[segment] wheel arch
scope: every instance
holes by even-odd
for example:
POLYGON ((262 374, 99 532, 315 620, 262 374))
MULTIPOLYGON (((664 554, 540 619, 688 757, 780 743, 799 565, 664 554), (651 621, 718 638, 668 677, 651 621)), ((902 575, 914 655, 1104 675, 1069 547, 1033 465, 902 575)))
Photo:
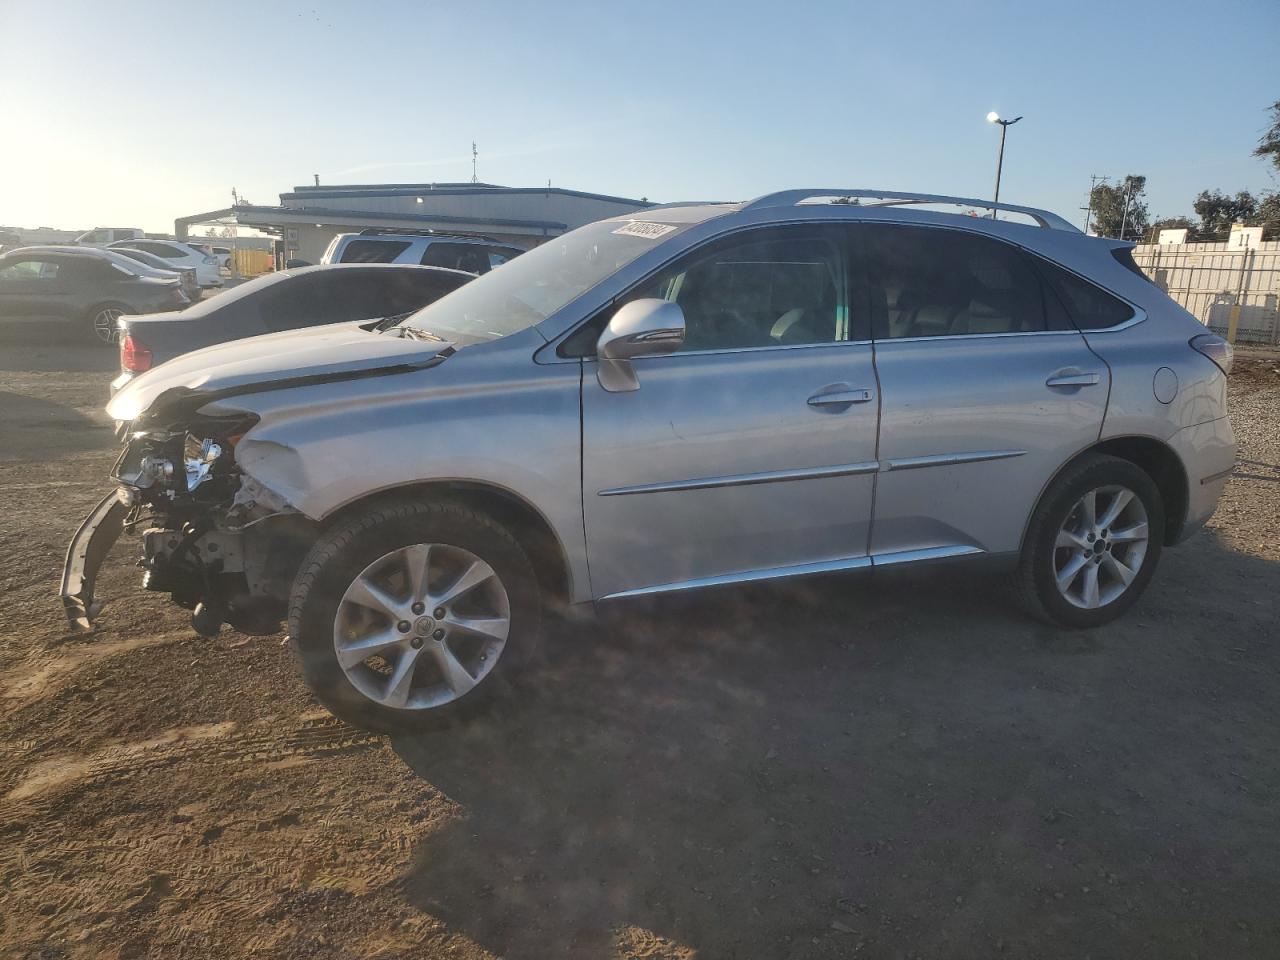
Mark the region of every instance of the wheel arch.
POLYGON ((1165 526, 1163 542, 1167 546, 1177 543, 1183 533, 1189 504, 1189 484, 1185 467, 1177 453, 1165 442, 1153 437, 1141 435, 1127 435, 1101 440, 1079 451, 1062 463, 1042 488, 1031 513, 1026 520, 1020 546, 1024 545, 1031 518, 1047 493, 1062 473, 1085 457, 1094 454, 1108 455, 1133 463, 1150 476, 1160 492, 1165 508, 1165 526))
POLYGON ((135 315, 138 313, 137 308, 123 301, 113 300, 105 300, 92 303, 83 313, 84 318, 90 319, 96 315, 101 310, 112 308, 121 310, 125 315, 135 315))
POLYGON ((321 518, 322 527, 329 527, 356 511, 384 501, 409 497, 458 503, 485 514, 506 528, 526 552, 545 594, 559 605, 566 604, 572 595, 573 575, 568 555, 558 534, 542 512, 524 498, 504 487, 480 481, 462 480, 433 480, 405 484, 383 489, 347 502, 321 518))

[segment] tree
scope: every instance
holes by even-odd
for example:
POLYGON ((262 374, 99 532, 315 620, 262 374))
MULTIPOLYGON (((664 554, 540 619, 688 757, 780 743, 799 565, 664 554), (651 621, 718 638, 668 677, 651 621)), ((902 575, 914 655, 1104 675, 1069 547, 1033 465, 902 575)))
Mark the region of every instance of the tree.
POLYGON ((1254 151, 1255 156, 1269 158, 1273 165, 1280 171, 1280 100, 1276 100, 1269 108, 1271 115, 1271 125, 1259 141, 1259 145, 1254 151))
POLYGON ((1123 239, 1141 239, 1148 231, 1148 214, 1145 198, 1145 175, 1128 175, 1117 185, 1100 183, 1094 187, 1091 197, 1092 217, 1094 226, 1098 235, 1123 239))
POLYGON ((1200 232, 1205 240, 1220 240, 1228 238, 1232 223, 1241 223, 1252 224, 1257 215, 1258 201, 1249 191, 1239 191, 1233 196, 1215 190, 1211 192, 1206 190, 1201 192, 1192 206, 1200 221, 1200 232))
POLYGON ((1264 236, 1272 236, 1276 230, 1280 230, 1280 193, 1274 192, 1263 195, 1258 204, 1253 225, 1262 226, 1268 230, 1264 236))

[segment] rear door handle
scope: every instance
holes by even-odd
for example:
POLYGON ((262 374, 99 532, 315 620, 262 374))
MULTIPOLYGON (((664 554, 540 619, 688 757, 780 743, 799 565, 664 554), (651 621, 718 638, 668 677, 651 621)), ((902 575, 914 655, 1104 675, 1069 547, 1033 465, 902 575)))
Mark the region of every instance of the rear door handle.
POLYGON ((1101 381, 1098 373, 1086 373, 1075 370, 1064 370, 1056 373, 1046 380, 1046 387, 1078 387, 1096 385, 1101 381))
POLYGON ((869 389, 855 389, 850 390, 816 394, 808 398, 807 403, 811 406, 836 405, 844 405, 870 402, 875 394, 869 389))

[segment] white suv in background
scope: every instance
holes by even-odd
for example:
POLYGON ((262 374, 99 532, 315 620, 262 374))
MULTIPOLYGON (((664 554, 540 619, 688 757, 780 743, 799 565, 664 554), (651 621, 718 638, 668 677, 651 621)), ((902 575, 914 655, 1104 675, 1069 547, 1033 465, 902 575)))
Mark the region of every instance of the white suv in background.
POLYGON ((465 236, 370 229, 360 233, 340 234, 334 237, 321 260, 321 264, 340 263, 387 263, 416 264, 460 270, 474 274, 483 274, 524 252, 521 248, 480 236, 465 236))
POLYGON ((104 247, 114 242, 144 238, 144 232, 139 228, 103 228, 99 227, 81 234, 75 240, 75 245, 104 247))
POLYGON ((182 268, 195 268, 198 285, 203 289, 216 288, 223 285, 217 257, 184 242, 167 240, 156 240, 141 238, 122 240, 107 244, 108 248, 117 248, 124 247, 152 254, 174 264, 175 269, 182 268))

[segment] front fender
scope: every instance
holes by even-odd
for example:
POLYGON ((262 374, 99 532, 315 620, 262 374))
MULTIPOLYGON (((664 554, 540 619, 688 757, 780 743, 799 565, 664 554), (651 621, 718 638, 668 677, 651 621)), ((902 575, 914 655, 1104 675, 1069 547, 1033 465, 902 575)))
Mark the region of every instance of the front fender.
POLYGON ((253 398, 252 410, 261 420, 235 448, 240 469, 313 520, 322 521, 348 505, 378 493, 425 483, 457 481, 506 490, 544 516, 563 546, 570 573, 572 602, 589 599, 580 486, 580 363, 535 364, 529 351, 472 348, 462 350, 434 369, 411 375, 285 391, 253 398))

